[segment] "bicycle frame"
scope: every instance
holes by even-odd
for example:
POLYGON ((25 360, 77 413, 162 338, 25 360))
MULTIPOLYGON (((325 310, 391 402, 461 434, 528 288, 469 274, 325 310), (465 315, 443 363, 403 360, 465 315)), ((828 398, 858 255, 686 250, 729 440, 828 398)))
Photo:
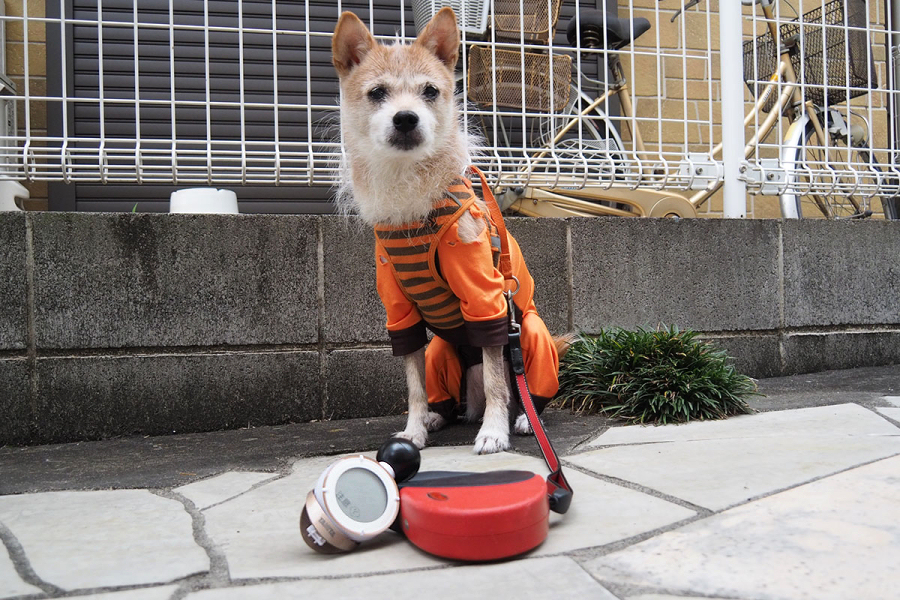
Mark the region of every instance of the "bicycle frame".
MULTIPOLYGON (((596 111, 615 93, 618 97, 624 118, 631 134, 632 148, 639 161, 645 150, 634 112, 631 96, 623 74, 614 72, 617 82, 606 90, 560 129, 549 144, 549 148, 530 156, 525 167, 517 175, 525 178, 525 185, 503 189, 503 177, 497 186, 497 195, 503 205, 527 216, 604 216, 696 217, 699 208, 722 187, 723 182, 718 180, 708 187, 690 196, 677 192, 665 191, 641 184, 640 180, 633 186, 612 183, 598 187, 587 187, 585 180, 577 189, 559 188, 557 182, 550 186, 532 185, 532 164, 552 154, 557 143, 586 116, 596 111), (628 205, 628 210, 617 208, 616 204, 628 205)), ((780 83, 784 89, 745 147, 744 155, 747 160, 754 155, 757 148, 774 130, 782 116, 786 116, 792 123, 785 136, 786 144, 796 140, 797 127, 804 127, 808 121, 813 124, 819 143, 824 146, 827 138, 819 116, 823 109, 803 100, 797 77, 790 59, 790 50, 786 46, 781 53, 778 68, 743 121, 745 128, 756 121, 771 95, 776 93, 780 83)), ((778 35, 771 4, 762 3, 761 7, 774 38, 778 35)), ((714 159, 721 155, 722 147, 720 142, 709 154, 714 159)), ((638 171, 643 175, 648 167, 641 165, 638 171)))

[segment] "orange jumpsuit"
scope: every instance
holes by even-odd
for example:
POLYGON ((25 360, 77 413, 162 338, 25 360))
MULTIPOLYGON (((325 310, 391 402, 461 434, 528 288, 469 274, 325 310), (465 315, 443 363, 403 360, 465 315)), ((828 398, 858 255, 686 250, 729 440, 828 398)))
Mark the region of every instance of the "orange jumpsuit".
MULTIPOLYGON (((426 351, 426 385, 430 409, 451 419, 457 413, 464 393, 463 379, 466 368, 481 361, 480 347, 506 345, 508 331, 507 304, 503 291, 516 287, 513 280, 506 281, 498 269, 500 250, 500 234, 490 219, 475 203, 476 198, 469 179, 456 179, 426 219, 398 226, 375 225, 376 244, 377 288, 387 313, 387 326, 395 356, 407 355, 427 344, 426 327, 435 334, 426 351), (487 224, 474 242, 464 243, 459 239, 459 217, 466 212, 487 224)), ((534 284, 515 239, 507 234, 512 270, 521 285, 514 298, 518 320, 522 325, 521 340, 528 383, 539 412, 557 392, 559 358, 552 337, 538 314, 533 301, 534 284)))

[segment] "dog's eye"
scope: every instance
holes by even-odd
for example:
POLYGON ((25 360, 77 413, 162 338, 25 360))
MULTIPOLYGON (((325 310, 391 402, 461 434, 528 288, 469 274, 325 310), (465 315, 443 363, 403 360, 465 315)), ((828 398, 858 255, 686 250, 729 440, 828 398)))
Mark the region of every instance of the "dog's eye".
POLYGON ((428 83, 423 90, 423 95, 426 100, 435 100, 439 94, 439 90, 434 86, 428 83))
POLYGON ((374 102, 381 102, 386 98, 387 94, 387 90, 382 86, 378 86, 370 90, 367 95, 370 100, 374 102))

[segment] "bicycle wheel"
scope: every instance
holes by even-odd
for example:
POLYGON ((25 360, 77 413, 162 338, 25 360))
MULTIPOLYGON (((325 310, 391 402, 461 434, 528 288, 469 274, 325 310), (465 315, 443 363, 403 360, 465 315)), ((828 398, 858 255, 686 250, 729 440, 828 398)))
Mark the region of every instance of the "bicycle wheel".
POLYGON ((848 128, 831 127, 831 121, 842 117, 829 117, 823 112, 818 115, 828 138, 827 144, 823 146, 811 121, 807 122, 802 134, 793 146, 786 148, 783 163, 788 169, 787 182, 788 193, 782 196, 782 207, 785 217, 840 219, 876 218, 899 219, 897 198, 883 199, 876 195, 887 177, 879 165, 872 150, 863 142, 852 143, 850 134, 842 135, 839 130, 848 128), (795 206, 797 215, 792 214, 795 206))

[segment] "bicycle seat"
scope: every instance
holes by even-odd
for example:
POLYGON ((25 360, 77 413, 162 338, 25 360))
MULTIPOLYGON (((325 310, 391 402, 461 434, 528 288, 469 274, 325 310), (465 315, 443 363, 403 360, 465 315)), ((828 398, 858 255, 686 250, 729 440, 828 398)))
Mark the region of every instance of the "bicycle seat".
POLYGON ((601 48, 605 41, 609 49, 616 50, 623 48, 651 28, 651 24, 646 18, 626 19, 621 19, 614 15, 597 10, 589 9, 580 10, 578 18, 574 17, 569 21, 567 29, 567 37, 570 44, 576 46, 576 41, 580 38, 581 47, 592 48, 601 48), (580 19, 580 32, 578 31, 580 19))

